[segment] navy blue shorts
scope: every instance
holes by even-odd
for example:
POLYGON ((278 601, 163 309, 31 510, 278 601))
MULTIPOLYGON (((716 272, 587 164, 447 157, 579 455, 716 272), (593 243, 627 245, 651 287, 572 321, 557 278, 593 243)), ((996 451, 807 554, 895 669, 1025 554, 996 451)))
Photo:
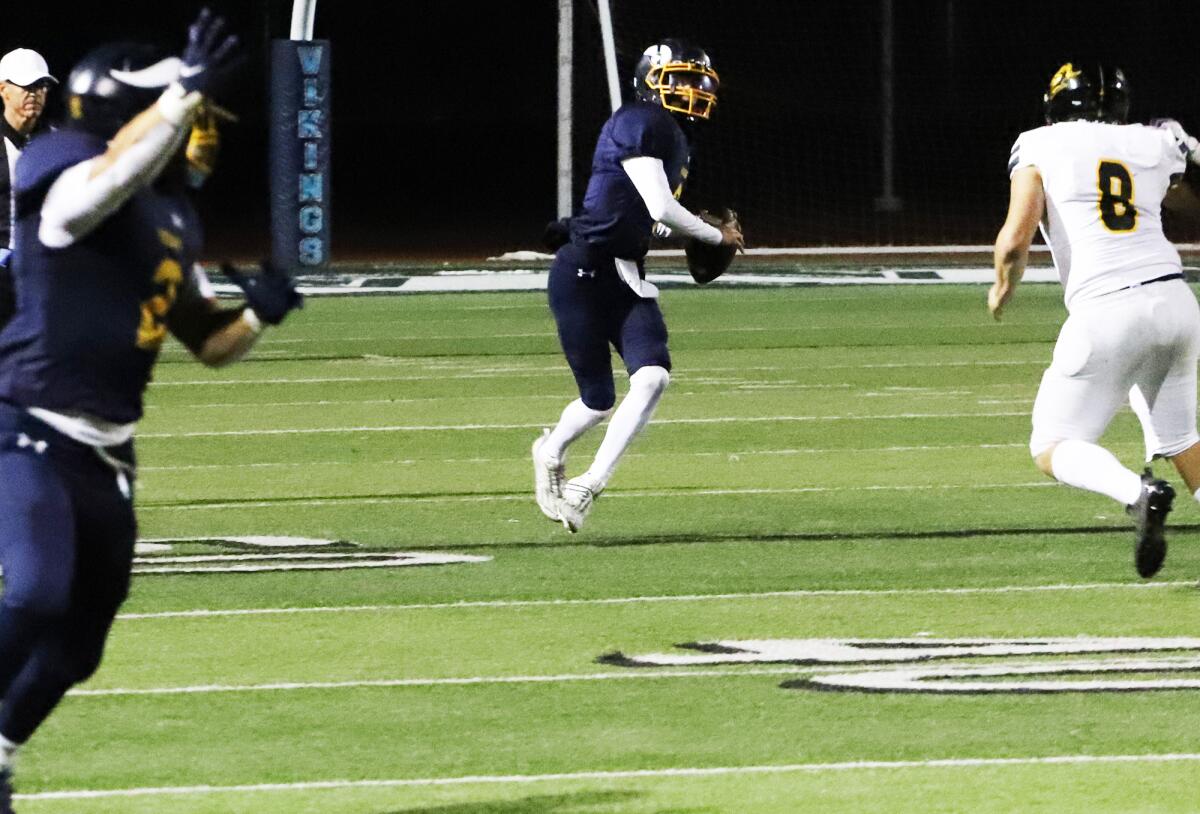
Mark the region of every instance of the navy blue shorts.
POLYGON ((0 402, 0 560, 4 577, 3 604, 54 617, 85 610, 98 616, 114 614, 127 594, 137 532, 132 499, 132 443, 109 449, 114 457, 124 460, 130 468, 125 480, 129 489, 123 492, 115 468, 101 459, 95 449, 70 439, 11 404, 0 402))
POLYGON ((581 398, 588 408, 607 411, 616 402, 610 346, 620 355, 630 375, 646 365, 671 369, 666 325, 657 300, 639 298, 620 277, 611 258, 596 260, 580 247, 570 244, 558 249, 549 275, 548 296, 561 345, 578 386, 581 398))

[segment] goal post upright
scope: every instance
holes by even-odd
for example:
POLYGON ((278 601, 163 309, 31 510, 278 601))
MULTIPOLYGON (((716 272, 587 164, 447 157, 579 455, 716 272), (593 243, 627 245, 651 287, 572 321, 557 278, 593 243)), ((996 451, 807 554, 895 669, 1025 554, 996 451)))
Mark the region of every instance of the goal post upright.
POLYGON ((271 260, 288 270, 325 267, 330 261, 332 199, 331 192, 331 45, 328 40, 314 39, 316 0, 293 0, 289 39, 272 39, 270 57, 270 104, 269 171, 271 238, 271 260))

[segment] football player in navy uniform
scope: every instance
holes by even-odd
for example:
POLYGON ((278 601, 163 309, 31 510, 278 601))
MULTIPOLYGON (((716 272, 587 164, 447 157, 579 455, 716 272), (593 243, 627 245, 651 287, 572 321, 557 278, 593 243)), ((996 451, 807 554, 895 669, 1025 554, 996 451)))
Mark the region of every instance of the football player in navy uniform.
POLYGON ((704 50, 672 38, 648 47, 635 68, 633 99, 616 110, 600 131, 581 213, 569 219, 569 240, 557 250, 549 276, 548 294, 560 341, 579 390, 579 397, 566 406, 556 426, 534 441, 535 496, 541 511, 573 533, 581 528, 596 498, 603 492, 625 450, 651 417, 670 379, 671 362, 667 345, 667 329, 657 301, 657 288, 645 280, 644 261, 656 223, 677 234, 716 244, 744 245, 738 225, 711 226, 679 203, 690 160, 689 133, 710 117, 716 105, 719 78, 704 50), (580 476, 566 481, 565 466, 568 446, 611 414, 611 421, 591 466, 580 476), (629 391, 616 410, 610 345, 618 351, 629 374, 629 391))
POLYGON ((66 85, 66 125, 31 141, 15 167, 17 311, 0 336, 0 562, 5 577, 0 609, 0 814, 11 812, 11 762, 14 752, 39 727, 70 687, 86 679, 98 667, 110 626, 128 590, 136 532, 133 499, 135 467, 132 438, 154 363, 168 330, 206 364, 219 365, 237 358, 252 346, 264 323, 276 324, 301 301, 288 275, 270 268, 246 278, 234 272, 246 292, 247 306, 223 310, 205 294, 192 269, 199 249, 199 225, 182 183, 184 143, 219 78, 230 68, 238 40, 223 33, 223 21, 203 11, 191 27, 182 57, 166 57, 155 48, 123 42, 91 51, 73 69, 66 85))

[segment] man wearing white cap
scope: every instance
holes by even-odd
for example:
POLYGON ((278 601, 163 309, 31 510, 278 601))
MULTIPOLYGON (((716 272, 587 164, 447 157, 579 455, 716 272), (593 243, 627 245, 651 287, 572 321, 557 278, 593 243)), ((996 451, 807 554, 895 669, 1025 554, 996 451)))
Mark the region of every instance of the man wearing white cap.
POLYGON ((0 164, 0 201, 7 202, 7 213, 0 217, 0 327, 8 321, 16 307, 9 266, 11 251, 11 229, 13 220, 11 188, 11 179, 18 156, 35 131, 43 113, 50 86, 58 81, 50 74, 46 61, 40 54, 28 48, 16 48, 0 57, 0 100, 3 104, 3 115, 0 119, 0 152, 4 159, 0 164))

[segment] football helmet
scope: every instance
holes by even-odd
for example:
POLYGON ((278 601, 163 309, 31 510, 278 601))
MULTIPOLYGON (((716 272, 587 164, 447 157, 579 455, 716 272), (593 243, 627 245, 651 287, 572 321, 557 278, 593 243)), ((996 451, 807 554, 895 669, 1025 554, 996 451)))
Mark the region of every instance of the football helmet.
POLYGON ((102 45, 89 52, 72 68, 66 84, 66 112, 68 124, 108 138, 138 113, 149 107, 170 83, 177 79, 181 64, 179 57, 168 55, 155 46, 129 42, 118 42, 102 45))
POLYGON ((1080 119, 1124 124, 1128 121, 1130 105, 1129 84, 1122 69, 1116 66, 1067 62, 1058 69, 1051 79, 1043 98, 1046 124, 1080 119))
POLYGON ((634 97, 639 100, 659 105, 668 111, 692 122, 709 119, 716 105, 719 76, 713 68, 708 54, 702 49, 678 39, 666 39, 647 47, 634 70, 634 97))

